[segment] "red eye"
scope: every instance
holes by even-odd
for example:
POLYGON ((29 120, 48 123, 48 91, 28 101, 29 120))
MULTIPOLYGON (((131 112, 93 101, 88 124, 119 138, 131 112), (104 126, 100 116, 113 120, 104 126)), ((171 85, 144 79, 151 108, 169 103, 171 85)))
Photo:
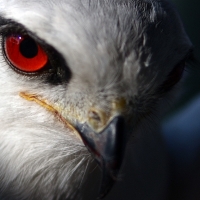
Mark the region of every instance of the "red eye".
POLYGON ((27 36, 16 35, 12 35, 7 37, 6 36, 4 46, 6 55, 11 64, 18 69, 25 72, 35 72, 41 69, 46 65, 48 61, 48 57, 44 51, 39 44, 34 41, 31 37, 27 36))
POLYGON ((161 86, 159 89, 160 94, 161 92, 165 92, 169 91, 172 87, 178 83, 182 77, 186 64, 186 62, 185 61, 181 61, 180 63, 176 65, 172 71, 170 73, 165 81, 161 86))

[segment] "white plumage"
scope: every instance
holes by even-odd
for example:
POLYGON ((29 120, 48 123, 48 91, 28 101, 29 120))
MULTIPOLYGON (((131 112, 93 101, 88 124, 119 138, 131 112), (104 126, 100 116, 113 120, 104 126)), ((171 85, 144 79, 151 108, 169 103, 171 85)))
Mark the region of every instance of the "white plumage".
POLYGON ((139 200, 143 199, 164 200, 167 195, 168 174, 167 159, 158 126, 162 114, 172 94, 174 84, 179 81, 180 73, 174 68, 182 69, 182 65, 191 49, 191 44, 174 9, 168 1, 134 0, 107 0, 75 0, 71 1, 61 0, 30 1, 26 0, 0 0, 0 30, 1 34, 0 65, 0 183, 0 192, 3 199, 83 199, 92 200, 96 198, 100 179, 100 172, 82 141, 63 121, 67 121, 75 128, 77 123, 88 124, 96 133, 106 128, 115 116, 124 116, 126 133, 129 141, 119 179, 105 199, 132 199, 139 200), (27 34, 43 47, 49 56, 49 61, 56 74, 42 72, 34 74, 19 72, 9 61, 5 51, 5 38, 13 34, 22 34, 27 34), (26 99, 31 95, 38 97, 32 101, 26 99), (53 111, 43 104, 44 102, 51 107, 53 111), (121 98, 125 102, 122 106, 121 98), (50 81, 53 76, 54 82, 50 81))

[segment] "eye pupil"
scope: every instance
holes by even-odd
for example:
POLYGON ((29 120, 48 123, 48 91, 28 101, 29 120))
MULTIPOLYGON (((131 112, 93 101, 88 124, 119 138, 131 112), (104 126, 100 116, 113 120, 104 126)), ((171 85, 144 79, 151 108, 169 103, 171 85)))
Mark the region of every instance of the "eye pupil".
POLYGON ((22 55, 27 58, 35 58, 33 57, 37 56, 38 52, 38 47, 35 41, 31 38, 26 38, 20 43, 20 47, 19 48, 22 55))

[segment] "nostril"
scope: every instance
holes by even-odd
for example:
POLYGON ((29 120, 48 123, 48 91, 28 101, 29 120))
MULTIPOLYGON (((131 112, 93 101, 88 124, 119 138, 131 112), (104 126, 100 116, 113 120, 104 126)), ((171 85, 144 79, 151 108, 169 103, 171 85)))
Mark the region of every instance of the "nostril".
POLYGON ((102 110, 97 109, 95 108, 91 108, 88 113, 88 121, 91 127, 95 132, 99 132, 107 125, 108 121, 108 114, 102 110))
POLYGON ((99 114, 95 111, 94 110, 90 110, 88 114, 88 117, 93 119, 94 120, 95 120, 100 122, 101 120, 101 118, 99 114))

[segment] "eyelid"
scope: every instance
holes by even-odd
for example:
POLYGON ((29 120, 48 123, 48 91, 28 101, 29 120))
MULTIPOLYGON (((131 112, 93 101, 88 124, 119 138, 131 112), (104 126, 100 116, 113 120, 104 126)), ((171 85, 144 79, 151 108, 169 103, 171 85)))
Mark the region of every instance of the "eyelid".
POLYGON ((7 24, 1 25, 0 28, 0 34, 5 37, 8 35, 13 33, 14 32, 21 33, 19 34, 25 35, 29 35, 27 30, 23 27, 15 23, 9 23, 7 24))
POLYGON ((44 48, 45 46, 49 46, 48 45, 45 41, 41 39, 34 33, 25 28, 24 26, 15 22, 13 22, 9 20, 8 22, 3 25, 0 26, 0 35, 3 37, 5 37, 13 33, 18 33, 24 35, 26 35, 32 38, 40 45, 44 48))

